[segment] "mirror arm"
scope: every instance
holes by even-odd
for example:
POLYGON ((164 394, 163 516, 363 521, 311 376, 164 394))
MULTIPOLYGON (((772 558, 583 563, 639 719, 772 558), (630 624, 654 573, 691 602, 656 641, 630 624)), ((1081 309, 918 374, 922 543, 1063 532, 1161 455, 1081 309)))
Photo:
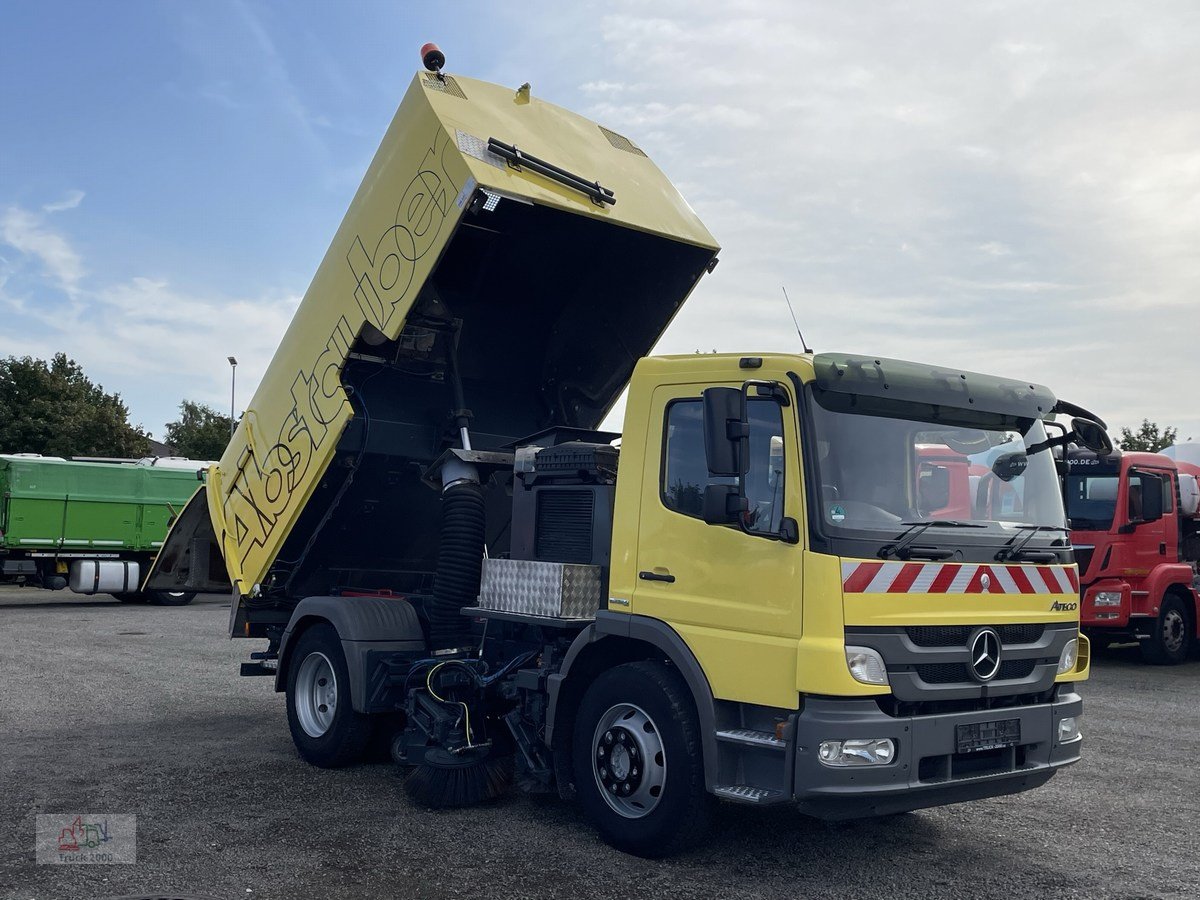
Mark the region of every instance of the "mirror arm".
POLYGON ((1026 448, 1026 455, 1031 456, 1035 454, 1057 446, 1067 446, 1070 442, 1075 432, 1068 432, 1060 436, 1049 438, 1046 440, 1032 445, 1026 448))
POLYGON ((1077 405, 1064 400, 1059 399, 1051 410, 1051 413, 1065 413, 1072 416, 1079 417, 1091 420, 1107 431, 1108 427, 1105 421, 1098 416, 1086 409, 1077 405))

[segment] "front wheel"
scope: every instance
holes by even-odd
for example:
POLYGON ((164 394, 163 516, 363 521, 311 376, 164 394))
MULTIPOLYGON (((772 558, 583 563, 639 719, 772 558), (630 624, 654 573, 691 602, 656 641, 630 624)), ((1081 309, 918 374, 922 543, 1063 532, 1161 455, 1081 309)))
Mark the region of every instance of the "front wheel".
POLYGON ((195 592, 149 591, 143 593, 149 604, 164 606, 181 606, 189 604, 197 596, 195 592))
POLYGON ((300 756, 311 764, 324 768, 335 768, 357 762, 362 756, 372 733, 372 724, 369 716, 357 712, 352 708, 347 665, 339 637, 332 625, 323 623, 312 626, 302 633, 292 653, 287 675, 286 690, 289 729, 300 756))
POLYGON ((679 851, 699 840, 708 826, 714 802, 706 790, 698 719, 688 688, 679 674, 660 662, 638 662, 618 666, 600 675, 585 692, 576 721, 572 744, 575 781, 584 812, 607 842, 622 851, 645 857, 663 857, 679 851))
POLYGON ((1190 608, 1181 598, 1169 593, 1163 599, 1153 632, 1150 638, 1142 642, 1142 651, 1145 659, 1149 662, 1161 665, 1176 665, 1186 661, 1193 645, 1195 632, 1195 627, 1190 608))

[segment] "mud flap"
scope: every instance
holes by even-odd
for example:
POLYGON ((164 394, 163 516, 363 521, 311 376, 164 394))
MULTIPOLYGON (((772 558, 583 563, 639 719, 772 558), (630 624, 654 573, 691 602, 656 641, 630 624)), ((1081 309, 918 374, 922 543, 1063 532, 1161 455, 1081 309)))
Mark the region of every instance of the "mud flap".
POLYGON ((143 591, 191 591, 203 593, 232 593, 232 587, 210 517, 207 499, 207 486, 202 486, 191 499, 173 525, 142 586, 143 591))

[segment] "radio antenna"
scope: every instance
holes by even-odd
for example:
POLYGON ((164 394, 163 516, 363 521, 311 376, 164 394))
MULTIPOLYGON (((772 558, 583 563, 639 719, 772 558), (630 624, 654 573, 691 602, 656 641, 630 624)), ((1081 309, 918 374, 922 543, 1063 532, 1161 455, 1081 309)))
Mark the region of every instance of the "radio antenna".
POLYGON ((784 298, 792 318, 798 335, 805 353, 810 353, 814 352, 808 346, 804 338, 799 325, 793 308, 790 302, 785 286, 781 286, 784 298))

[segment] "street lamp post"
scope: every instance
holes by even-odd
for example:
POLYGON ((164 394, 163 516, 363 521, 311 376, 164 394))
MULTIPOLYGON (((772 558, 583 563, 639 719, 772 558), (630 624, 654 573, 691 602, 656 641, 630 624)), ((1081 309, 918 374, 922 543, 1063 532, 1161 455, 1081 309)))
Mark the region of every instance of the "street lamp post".
POLYGON ((228 361, 231 366, 231 415, 230 436, 232 441, 236 425, 235 410, 236 373, 237 359, 233 356, 227 356, 228 361))

